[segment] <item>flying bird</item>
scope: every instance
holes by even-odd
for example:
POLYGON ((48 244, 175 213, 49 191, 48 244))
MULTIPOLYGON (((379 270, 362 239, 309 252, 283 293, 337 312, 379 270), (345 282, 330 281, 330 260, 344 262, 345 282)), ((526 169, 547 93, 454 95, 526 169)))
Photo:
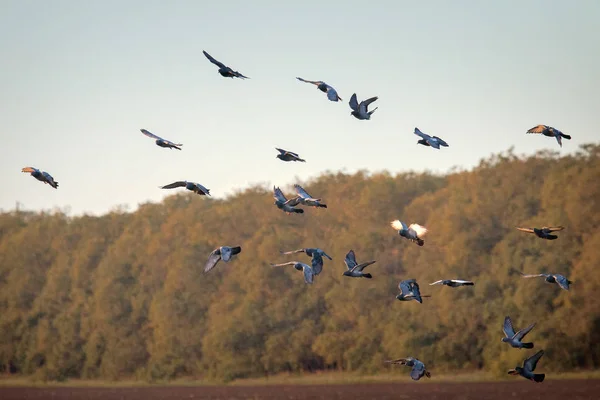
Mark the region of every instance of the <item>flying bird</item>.
POLYGON ((569 140, 571 139, 571 136, 563 133, 559 130, 555 128, 545 125, 538 125, 532 128, 527 131, 527 133, 541 134, 548 137, 555 137, 561 148, 562 146, 562 138, 569 140))
POLYGON ((278 264, 271 264, 271 266, 276 267, 291 265, 293 265, 295 269, 299 271, 303 271, 304 279, 306 284, 312 284, 314 279, 314 273, 312 267, 306 264, 300 262, 294 261, 290 261, 290 262, 278 264))
POLYGON ((538 237, 544 239, 550 240, 554 240, 559 237, 550 233, 563 230, 564 226, 558 226, 556 227, 529 228, 516 227, 517 230, 528 233, 534 233, 538 237))
POLYGON ((569 285, 573 283, 572 281, 568 280, 565 276, 558 274, 543 274, 545 273, 537 274, 532 274, 530 275, 520 272, 523 278, 527 278, 544 277, 547 283, 557 283, 560 288, 569 291, 569 285))
POLYGON ((344 261, 348 269, 342 274, 345 276, 355 277, 359 278, 362 277, 370 279, 373 277, 370 273, 363 273, 364 268, 376 262, 375 260, 359 264, 357 263, 354 251, 350 250, 347 254, 344 261))
POLYGON ((177 144, 168 140, 162 138, 152 133, 145 129, 140 129, 141 132, 146 136, 155 139, 156 146, 157 145, 161 147, 171 149, 174 148, 179 150, 183 150, 179 147, 183 145, 184 144, 177 144))
POLYGON ((431 136, 422 132, 415 126, 414 134, 422 138, 416 143, 426 146, 432 147, 436 149, 440 149, 440 146, 449 147, 449 146, 445 141, 440 138, 436 136, 431 136))
POLYGON ((533 372, 536 368, 537 364, 540 359, 544 354, 544 350, 540 350, 540 351, 528 358, 524 360, 522 368, 518 366, 508 371, 508 374, 513 375, 520 375, 527 379, 531 380, 535 382, 539 383, 543 382, 545 378, 545 374, 536 374, 533 372))
POLYGON ((278 150, 280 154, 279 154, 275 157, 278 158, 283 161, 290 162, 290 161, 305 162, 305 160, 300 158, 298 154, 293 152, 278 148, 275 149, 278 150))
POLYGON ((302 213, 305 211, 302 209, 294 208, 294 206, 290 205, 290 202, 294 202, 295 198, 288 200, 280 189, 280 188, 274 186, 274 192, 273 196, 275 200, 274 204, 281 210, 288 214, 295 213, 302 213))
POLYGON ((303 82, 312 84, 317 86, 317 88, 323 92, 327 93, 327 96, 329 100, 336 102, 339 100, 341 101, 342 100, 338 95, 336 90, 331 86, 322 81, 313 81, 302 79, 304 78, 297 77, 296 79, 303 82))
POLYGON ((185 181, 179 181, 163 186, 159 186, 159 188, 164 189, 171 189, 179 187, 185 187, 186 189, 198 194, 199 195, 206 195, 210 196, 209 189, 198 183, 185 181))
POLYGON ((411 357, 406 357, 408 358, 403 358, 392 360, 385 361, 386 363, 398 365, 404 365, 412 368, 410 375, 413 380, 417 381, 424 376, 431 379, 431 374, 426 368, 423 362, 415 358, 411 357))
POLYGON ((226 263, 230 261, 235 255, 239 254, 242 250, 240 246, 233 247, 225 246, 220 246, 212 251, 209 256, 208 260, 205 266, 204 271, 205 273, 208 272, 215 267, 220 260, 226 263))
POLYGON ((286 252, 280 251, 281 254, 290 255, 288 254, 304 253, 313 259, 311 259, 311 264, 314 275, 319 275, 322 270, 324 262, 323 261, 323 257, 327 257, 330 261, 333 259, 320 248, 303 248, 296 250, 286 252))
POLYGON ((533 323, 526 328, 522 329, 515 333, 510 316, 506 316, 504 322, 503 329, 505 337, 500 341, 508 343, 514 348, 523 348, 530 349, 534 347, 534 343, 523 343, 522 340, 534 327, 536 323, 533 323))
POLYGON ((469 286, 473 286, 475 282, 464 280, 451 279, 449 280, 439 280, 430 284, 431 285, 445 285, 450 287, 469 286))
POLYGON ((429 295, 421 295, 420 292, 419 286, 416 281, 416 279, 409 279, 400 282, 398 286, 401 292, 401 293, 396 296, 397 299, 401 301, 406 301, 415 300, 420 303, 422 303, 422 297, 432 297, 429 295))
POLYGON ((203 51, 204 55, 208 58, 210 62, 218 66, 219 68, 218 73, 224 77, 228 77, 232 78, 235 77, 245 79, 249 79, 249 78, 234 70, 220 62, 215 59, 205 51, 203 51))
POLYGON ((58 182, 54 180, 54 178, 48 173, 44 171, 40 171, 39 169, 32 167, 24 167, 23 169, 22 167, 22 172, 28 173, 36 179, 47 184, 56 189, 59 187, 58 182))
POLYGON ((292 200, 290 205, 294 206, 298 204, 301 204, 306 206, 310 206, 318 208, 327 208, 326 204, 322 203, 320 198, 314 198, 309 194, 298 184, 293 184, 298 196, 292 200))
POLYGON ((349 103, 350 107, 353 111, 351 113, 354 117, 360 120, 369 120, 371 116, 376 110, 379 107, 375 107, 372 111, 368 111, 368 106, 379 98, 377 96, 373 97, 358 103, 356 93, 351 96, 349 103))
POLYGON ((406 224, 398 220, 391 221, 391 226, 396 230, 397 230, 399 235, 413 242, 418 244, 420 246, 424 246, 424 241, 422 238, 427 234, 428 230, 424 227, 414 223, 407 227, 406 224))

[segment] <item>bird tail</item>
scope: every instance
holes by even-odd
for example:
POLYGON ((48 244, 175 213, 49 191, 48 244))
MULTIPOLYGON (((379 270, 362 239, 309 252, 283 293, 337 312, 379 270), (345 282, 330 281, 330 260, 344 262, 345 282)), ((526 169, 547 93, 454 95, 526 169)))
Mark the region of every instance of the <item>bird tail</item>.
POLYGON ((556 235, 548 235, 547 234, 546 239, 550 240, 554 240, 558 238, 558 236, 556 235))
POLYGON ((534 347, 534 344, 532 343, 522 343, 522 347, 526 349, 530 349, 534 347))
POLYGON ((561 133, 562 138, 564 138, 568 140, 572 139, 571 138, 571 136, 566 134, 561 133))
POLYGON ((302 209, 296 209, 296 208, 291 211, 295 213, 300 213, 300 214, 304 213, 304 210, 302 209))
POLYGON ((420 239, 417 239, 416 242, 419 246, 423 246, 424 244, 424 240, 420 239))
POLYGON ((367 114, 371 115, 379 108, 377 107, 376 107, 367 114))
POLYGON ((543 382, 545 378, 545 374, 534 374, 533 379, 534 381, 539 383, 543 382))
POLYGON ((325 204, 317 204, 317 207, 320 208, 327 208, 327 205, 325 204))
POLYGON ((369 273, 365 273, 362 275, 364 278, 371 279, 372 277, 373 276, 369 273))
POLYGON ((299 162, 307 162, 303 159, 298 159, 299 162))

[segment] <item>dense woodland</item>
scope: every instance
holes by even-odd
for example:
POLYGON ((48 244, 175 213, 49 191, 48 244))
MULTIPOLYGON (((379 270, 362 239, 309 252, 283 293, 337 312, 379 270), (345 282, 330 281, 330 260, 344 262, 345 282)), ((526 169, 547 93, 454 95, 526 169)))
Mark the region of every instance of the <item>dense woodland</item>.
POLYGON ((159 204, 143 204, 133 213, 118 210, 100 217, 16 211, 0 213, 0 372, 56 380, 71 378, 160 380, 188 376, 200 379, 225 380, 287 372, 339 370, 373 374, 390 369, 382 361, 395 357, 416 356, 425 362, 435 377, 436 372, 485 370, 501 376, 536 349, 547 350, 539 365, 540 373, 600 367, 600 145, 584 145, 577 154, 561 157, 556 152, 542 152, 530 157, 517 156, 511 151, 488 158, 471 171, 455 171, 443 177, 426 173, 326 174, 304 183, 306 190, 327 202, 329 209, 306 209, 304 215, 286 215, 273 205, 272 188, 254 187, 222 200, 202 197, 183 191, 159 204), (269 262, 311 261, 305 254, 283 256, 278 251, 318 246, 332 256, 313 285, 306 285, 300 272, 291 267, 272 268, 269 262), (503 316, 510 315, 517 329, 538 322, 527 338, 536 344, 533 351, 514 349, 501 342, 503 316), (398 236, 388 223, 395 218, 424 225, 430 230, 422 248, 398 236), (201 271, 209 253, 220 245, 241 245, 244 251, 228 264, 221 263, 207 275, 201 271), (375 259, 377 263, 369 267, 373 280, 343 277, 345 252, 354 248, 359 262, 375 259), (423 293, 433 295, 422 303, 396 301, 399 280, 416 277, 423 293), (569 292, 538 279, 523 279, 514 271, 562 273, 574 282, 569 292), (557 240, 549 241, 515 230, 515 226, 538 226, 565 225, 557 240), (454 288, 427 285, 432 281, 451 278, 472 279, 476 286, 454 288))

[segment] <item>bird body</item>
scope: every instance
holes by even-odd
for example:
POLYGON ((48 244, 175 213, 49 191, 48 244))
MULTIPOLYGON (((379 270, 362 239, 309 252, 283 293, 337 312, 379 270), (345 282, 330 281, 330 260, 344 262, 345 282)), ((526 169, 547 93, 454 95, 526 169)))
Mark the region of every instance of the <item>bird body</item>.
POLYGON ((560 147, 562 147, 562 138, 569 140, 571 139, 571 136, 563 133, 559 130, 555 128, 545 125, 540 124, 528 130, 527 133, 540 134, 549 137, 555 137, 560 147))
POLYGON ((431 285, 445 285, 450 287, 469 286, 473 286, 475 282, 464 280, 451 279, 447 280, 439 280, 430 284, 431 285))
POLYGON ((163 186, 158 188, 165 189, 170 189, 180 187, 185 187, 186 189, 198 194, 199 195, 206 195, 210 196, 210 190, 198 183, 186 181, 177 181, 170 184, 163 186))
POLYGON ((326 93, 329 100, 335 102, 343 100, 338 96, 338 95, 337 91, 331 86, 322 81, 313 81, 302 79, 304 78, 297 77, 296 79, 303 82, 312 84, 317 86, 318 89, 326 93))
POLYGON ((550 240, 554 240, 559 237, 550 233, 554 232, 564 230, 564 226, 557 226, 555 227, 530 228, 517 227, 516 229, 523 232, 536 234, 535 235, 540 238, 550 240))
POLYGON ((377 261, 371 261, 359 264, 357 263, 354 251, 350 250, 347 254, 344 261, 347 267, 347 270, 343 272, 344 276, 354 277, 358 278, 363 277, 371 280, 372 276, 370 273, 364 273, 363 269, 377 261))
POLYGON ((278 207, 277 208, 289 214, 294 213, 302 213, 305 211, 302 209, 298 209, 289 204, 295 202, 295 199, 288 200, 280 189, 280 188, 274 186, 274 192, 273 196, 275 200, 274 204, 278 207))
POLYGON ((278 158, 283 161, 290 162, 290 161, 301 162, 305 162, 305 160, 300 158, 298 154, 293 152, 278 148, 275 149, 278 150, 280 154, 279 154, 275 157, 278 158))
POLYGON ((209 256, 207 263, 205 264, 204 273, 208 272, 215 267, 220 260, 226 263, 230 261, 235 255, 239 254, 242 250, 240 246, 233 247, 225 246, 220 246, 212 251, 209 256))
POLYGON ((422 238, 427 234, 428 230, 424 227, 414 223, 409 226, 399 220, 395 220, 390 223, 393 229, 397 230, 399 235, 413 242, 418 244, 420 246, 424 246, 424 241, 422 238))
POLYGON ((415 126, 414 134, 422 138, 416 143, 426 146, 432 147, 436 149, 440 149, 440 146, 449 147, 449 146, 445 141, 440 138, 436 136, 431 136, 422 132, 415 126))
POLYGON ((250 79, 237 71, 236 71, 220 62, 215 59, 205 51, 203 51, 203 54, 208 58, 210 62, 218 66, 219 67, 218 72, 221 76, 226 77, 234 78, 235 77, 245 79, 250 79))
POLYGON ((290 262, 278 264, 271 264, 271 266, 276 267, 291 265, 293 265, 295 269, 299 271, 303 271, 304 279, 306 284, 313 284, 315 274, 311 266, 307 265, 307 264, 295 261, 290 261, 290 262))
POLYGON ((536 374, 532 371, 535 371, 538 362, 543 355, 545 350, 541 350, 532 356, 524 360, 522 368, 518 366, 508 371, 508 374, 515 375, 520 375, 529 380, 539 383, 543 382, 545 378, 545 374, 536 374))
POLYGON ((368 106, 372 103, 378 99, 378 97, 372 97, 359 103, 358 104, 356 93, 351 96, 349 103, 350 107, 353 111, 351 113, 354 117, 360 120, 369 120, 371 116, 376 110, 378 107, 368 112, 368 106))
POLYGON ((30 175, 39 181, 43 182, 47 184, 56 189, 58 188, 58 182, 54 180, 54 179, 49 173, 45 172, 33 167, 22 167, 22 172, 26 173, 30 173, 30 175))
POLYGON ((560 274, 548 274, 544 273, 538 274, 525 274, 520 272, 523 278, 528 278, 543 277, 547 283, 557 284, 560 288, 568 291, 570 286, 573 282, 564 276, 560 274))
POLYGON ((385 362, 388 363, 398 365, 404 365, 412 368, 410 375, 413 380, 417 381, 424 376, 431 379, 431 374, 426 368, 423 362, 415 358, 411 357, 403 358, 393 360, 389 360, 385 362))
POLYGON ((323 261, 323 257, 327 257, 330 261, 333 259, 320 248, 303 248, 296 250, 286 252, 280 251, 281 253, 286 255, 300 253, 302 252, 311 257, 311 267, 313 271, 314 275, 319 275, 322 270, 324 262, 323 261))
POLYGON ((431 297, 428 295, 421 295, 420 291, 419 286, 416 281, 416 279, 409 279, 400 282, 398 286, 401 292, 395 298, 401 301, 406 301, 415 300, 420 303, 422 303, 422 297, 431 297))
POLYGON ((533 343, 523 343, 522 340, 534 327, 536 323, 533 323, 527 327, 518 331, 515 333, 510 317, 506 315, 503 326, 503 331, 505 336, 502 341, 510 344, 514 348, 524 348, 529 349, 534 347, 533 343))
POLYGON ((180 146, 184 145, 182 144, 177 144, 168 140, 162 138, 152 133, 145 129, 140 129, 141 132, 146 136, 155 139, 155 141, 156 145, 165 148, 170 148, 170 149, 174 148, 178 150, 181 150, 180 146))

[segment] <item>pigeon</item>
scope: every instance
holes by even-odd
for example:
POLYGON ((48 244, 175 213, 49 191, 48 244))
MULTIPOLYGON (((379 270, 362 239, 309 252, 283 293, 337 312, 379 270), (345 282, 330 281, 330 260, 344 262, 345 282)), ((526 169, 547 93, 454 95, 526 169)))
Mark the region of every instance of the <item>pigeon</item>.
POLYGON ((372 275, 369 273, 363 273, 364 268, 370 265, 375 263, 377 261, 371 261, 360 264, 357 263, 354 251, 350 250, 347 254, 344 261, 348 269, 342 273, 345 276, 360 278, 361 277, 371 279, 372 275))
POLYGON ((210 190, 198 183, 185 181, 179 181, 163 186, 159 186, 159 188, 164 189, 170 189, 180 187, 185 187, 186 189, 198 194, 199 195, 206 195, 210 196, 210 190))
POLYGON ((305 211, 302 209, 298 209, 288 203, 295 201, 295 199, 288 200, 280 189, 280 188, 274 186, 274 192, 273 196, 275 200, 274 204, 281 210, 288 214, 295 213, 302 213, 305 211))
POLYGON ((420 246, 424 246, 424 241, 422 238, 429 231, 424 227, 414 223, 407 227, 406 224, 398 220, 391 221, 391 226, 396 230, 397 230, 399 235, 410 240, 411 241, 418 244, 420 246))
POLYGON ((40 171, 39 169, 32 167, 24 167, 23 169, 22 167, 22 172, 28 173, 36 179, 47 184, 56 189, 59 187, 58 182, 54 180, 54 178, 48 173, 44 171, 40 171))
POLYGON ((432 147, 436 149, 440 149, 440 146, 449 147, 449 146, 445 141, 440 138, 436 136, 431 136, 422 132, 416 126, 413 133, 422 138, 416 143, 426 146, 432 147))
POLYGON ((293 152, 278 148, 275 149, 278 150, 280 154, 279 154, 275 157, 278 158, 283 161, 289 162, 290 161, 305 162, 305 160, 300 158, 298 154, 293 152))
POLYGON ((421 295, 419 287, 415 279, 409 279, 400 282, 398 286, 401 292, 401 293, 396 296, 397 299, 401 301, 406 301, 415 300, 420 303, 422 303, 422 297, 432 297, 429 295, 421 295))
POLYGON ((314 275, 318 275, 321 273, 323 266, 323 256, 327 257, 330 261, 332 258, 319 248, 305 248, 301 249, 284 252, 280 250, 281 254, 286 254, 286 255, 299 253, 303 252, 313 259, 311 261, 312 268, 314 275))
POLYGON ((431 379, 431 374, 426 368, 423 362, 415 358, 411 357, 403 358, 392 360, 384 361, 387 363, 399 365, 405 365, 412 368, 410 375, 413 380, 417 381, 424 376, 431 379))
POLYGON ((377 107, 371 111, 368 111, 368 106, 379 98, 376 96, 363 101, 358 104, 356 93, 351 96, 349 103, 350 107, 353 111, 351 113, 354 117, 360 120, 369 120, 371 116, 375 111, 379 107, 377 107))
POLYGON ((226 246, 222 246, 213 250, 210 254, 207 262, 204 269, 204 273, 208 272, 215 267, 220 260, 226 263, 230 261, 233 257, 241 252, 241 246, 232 247, 226 246))
POLYGON ((228 77, 232 78, 235 77, 245 79, 249 79, 249 78, 234 70, 220 62, 215 59, 205 51, 203 51, 204 55, 208 58, 210 62, 218 66, 219 68, 218 73, 224 77, 228 77))
POLYGON ((545 136, 551 137, 555 137, 560 147, 562 147, 562 138, 569 140, 571 139, 571 136, 563 133, 559 130, 555 128, 545 125, 540 124, 528 130, 527 133, 541 134, 545 136))
POLYGON ((156 140, 155 142, 157 146, 170 149, 174 148, 178 150, 183 150, 179 147, 183 145, 181 144, 177 144, 168 140, 162 138, 152 133, 145 129, 140 129, 141 132, 146 136, 156 140))
POLYGON ((523 343, 522 340, 534 327, 536 323, 533 323, 526 328, 522 329, 515 333, 512 324, 511 318, 508 316, 506 316, 504 322, 503 329, 505 337, 501 339, 502 341, 510 344, 514 348, 523 348, 530 349, 534 347, 534 343, 523 343))
POLYGON ((469 286, 473 286, 474 282, 471 281, 452 279, 448 280, 439 280, 430 284, 431 285, 445 285, 450 287, 469 286))
POLYGON ((305 283, 308 284, 312 284, 314 279, 314 273, 312 267, 306 264, 300 262, 294 261, 290 261, 290 262, 278 264, 271 264, 271 266, 276 267, 291 265, 293 265, 296 270, 303 271, 305 283))
POLYGON ((527 278, 544 277, 547 283, 557 283, 560 288, 569 291, 569 285, 573 283, 572 281, 568 280, 565 276, 558 274, 534 274, 528 275, 520 272, 523 278, 527 278))
POLYGON ((541 350, 532 356, 524 360, 522 368, 518 366, 508 371, 508 374, 513 375, 520 375, 527 379, 531 380, 535 382, 539 383, 543 382, 545 378, 545 374, 537 374, 533 373, 539 360, 544 354, 544 350, 541 350))
POLYGON ((310 206, 318 208, 327 208, 327 204, 321 203, 321 198, 314 198, 309 194, 298 184, 294 184, 294 187, 298 195, 298 196, 291 200, 290 206, 295 206, 301 204, 306 206, 310 206))
POLYGON ((557 227, 553 227, 531 228, 527 228, 517 227, 516 229, 520 231, 530 233, 534 233, 538 237, 544 239, 550 240, 554 240, 559 237, 556 235, 552 235, 551 233, 556 231, 560 231, 565 228, 562 226, 558 226, 557 227))
POLYGON ((303 82, 312 84, 317 86, 317 88, 323 92, 327 93, 327 95, 328 99, 335 102, 343 100, 338 96, 338 95, 336 90, 331 86, 322 81, 313 81, 302 79, 304 78, 297 77, 298 80, 303 82))

